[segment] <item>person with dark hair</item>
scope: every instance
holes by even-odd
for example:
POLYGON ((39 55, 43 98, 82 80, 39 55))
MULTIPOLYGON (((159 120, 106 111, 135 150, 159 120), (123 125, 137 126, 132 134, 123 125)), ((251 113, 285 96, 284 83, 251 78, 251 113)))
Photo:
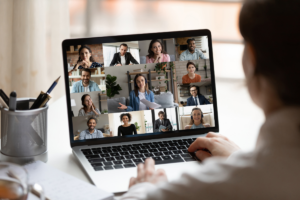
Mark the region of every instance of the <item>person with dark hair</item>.
POLYGON ((203 117, 203 113, 201 109, 197 107, 195 108, 193 108, 191 114, 191 118, 188 126, 185 127, 185 129, 196 129, 210 127, 209 125, 205 124, 203 117))
POLYGON ((155 120, 153 130, 154 128, 153 132, 155 133, 156 132, 163 132, 172 131, 172 127, 173 128, 171 124, 170 120, 165 118, 165 113, 162 111, 161 111, 158 113, 159 119, 155 120))
POLYGON ((126 52, 128 51, 128 45, 124 43, 123 42, 120 46, 120 52, 114 54, 114 56, 110 64, 110 66, 119 66, 126 65, 139 64, 135 59, 130 52, 126 52))
POLYGON ((202 59, 206 59, 205 55, 203 54, 201 50, 197 49, 196 46, 195 39, 193 38, 191 38, 187 40, 188 49, 181 53, 180 57, 180 61, 197 60, 200 58, 202 59))
POLYGON ((79 111, 78 116, 82 116, 97 115, 95 116, 100 115, 100 111, 96 108, 92 101, 92 99, 90 95, 88 94, 84 94, 81 98, 82 106, 83 106, 79 111))
POLYGON ((146 63, 155 63, 166 62, 170 62, 170 56, 165 52, 163 44, 161 40, 155 39, 150 42, 148 50, 148 55, 146 57, 146 63))
MULTIPOLYGON (((255 147, 252 151, 239 151, 239 147, 226 137, 216 133, 208 133, 206 137, 198 137, 187 150, 194 153, 203 162, 199 165, 199 169, 192 172, 182 174, 180 179, 168 183, 165 171, 158 168, 156 172, 153 159, 146 159, 144 164, 139 164, 137 168, 138 176, 130 179, 129 190, 120 200, 128 199, 135 200, 162 199, 166 200, 185 199, 193 200, 200 199, 219 199, 226 200, 239 199, 254 200, 300 199, 299 185, 300 185, 299 161, 300 149, 300 96, 298 91, 300 83, 299 51, 300 47, 299 37, 300 29, 297 25, 300 20, 300 0, 245 0, 240 13, 239 24, 240 30, 244 40, 243 67, 247 86, 250 96, 255 104, 263 110, 265 117, 265 121, 260 130, 255 147)), ((249 121, 249 126, 253 125, 249 121)))
POLYGON ((95 62, 94 58, 92 56, 92 52, 89 46, 84 45, 82 46, 81 46, 78 52, 79 52, 79 57, 77 61, 77 63, 74 67, 74 69, 92 68, 102 67, 103 66, 99 63, 95 62))
POLYGON ((134 124, 130 124, 129 122, 131 122, 132 117, 130 113, 124 113, 120 115, 120 121, 124 122, 123 123, 123 125, 119 126, 118 129, 118 136, 132 135, 136 135, 137 133, 137 132, 136 128, 134 124))
POLYGON ((186 66, 188 74, 184 75, 182 78, 182 84, 187 84, 201 82, 201 76, 195 73, 196 68, 195 63, 191 62, 188 62, 186 66))
POLYGON ((151 110, 153 109, 148 107, 143 103, 140 101, 143 99, 145 99, 151 102, 154 102, 154 95, 152 91, 148 89, 148 82, 146 78, 141 74, 137 74, 134 79, 134 90, 131 91, 129 97, 130 95, 130 105, 128 106, 119 103, 120 107, 117 108, 128 111, 132 111, 147 110, 151 110))
POLYGON ((204 96, 200 94, 198 87, 194 85, 193 84, 190 88, 190 92, 192 96, 187 99, 187 106, 203 105, 207 104, 211 104, 204 96))
POLYGON ((90 80, 91 76, 91 71, 88 69, 84 68, 83 70, 82 68, 81 80, 74 83, 72 87, 71 93, 91 92, 94 91, 101 91, 98 85, 94 81, 90 80))
POLYGON ((99 130, 98 130, 95 128, 97 124, 97 119, 93 117, 90 117, 87 122, 88 129, 85 130, 81 132, 79 136, 79 140, 89 139, 102 138, 103 138, 103 133, 99 130))

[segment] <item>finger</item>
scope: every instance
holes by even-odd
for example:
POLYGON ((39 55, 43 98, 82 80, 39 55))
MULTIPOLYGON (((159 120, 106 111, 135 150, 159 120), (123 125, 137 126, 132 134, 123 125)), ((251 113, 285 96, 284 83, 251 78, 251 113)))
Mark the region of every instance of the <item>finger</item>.
POLYGON ((135 177, 131 177, 130 180, 129 184, 129 188, 136 184, 136 178, 135 177))
POLYGON ((158 169, 155 173, 155 175, 153 181, 155 183, 157 183, 163 181, 167 181, 167 177, 165 172, 166 171, 162 169, 158 169))
POLYGON ((155 165, 155 163, 153 159, 151 158, 147 158, 145 162, 145 170, 144 168, 145 172, 144 171, 145 175, 145 181, 149 181, 152 177, 155 171, 154 163, 155 165))
POLYGON ((226 140, 230 140, 225 136, 220 134, 217 134, 213 132, 210 132, 205 136, 210 138, 213 137, 218 137, 226 140))
POLYGON ((200 161, 206 160, 204 159, 211 157, 212 155, 206 151, 200 150, 199 150, 195 153, 197 157, 200 161))
POLYGON ((200 149, 206 149, 210 150, 211 149, 211 145, 210 138, 200 137, 198 138, 192 143, 188 149, 189 152, 194 152, 200 149))
POLYGON ((145 164, 141 163, 137 166, 137 182, 143 182, 144 180, 144 165, 145 164))

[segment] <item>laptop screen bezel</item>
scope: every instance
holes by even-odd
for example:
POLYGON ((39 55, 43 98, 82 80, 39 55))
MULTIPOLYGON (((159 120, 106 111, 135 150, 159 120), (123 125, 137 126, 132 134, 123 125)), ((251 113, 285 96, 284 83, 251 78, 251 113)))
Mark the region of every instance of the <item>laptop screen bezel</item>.
POLYGON ((170 32, 150 33, 142 34, 126 35, 110 36, 87 38, 69 39, 63 40, 62 45, 63 61, 65 82, 66 100, 67 105, 68 119, 70 142, 71 147, 89 145, 95 145, 104 144, 125 142, 146 140, 153 139, 166 138, 184 136, 190 136, 204 134, 208 132, 219 132, 219 126, 218 115, 217 102, 214 67, 212 43, 211 32, 205 28, 201 30, 191 30, 170 32), (213 127, 202 129, 184 130, 180 130, 164 133, 148 133, 140 135, 133 137, 110 137, 98 139, 85 140, 83 141, 78 140, 74 140, 73 135, 73 130, 71 102, 69 83, 68 71, 67 54, 67 48, 72 45, 92 44, 111 43, 117 42, 138 41, 142 40, 163 39, 171 38, 190 37, 194 36, 207 36, 208 40, 209 52, 210 67, 211 77, 211 81, 213 100, 213 106, 214 112, 215 126, 213 127))

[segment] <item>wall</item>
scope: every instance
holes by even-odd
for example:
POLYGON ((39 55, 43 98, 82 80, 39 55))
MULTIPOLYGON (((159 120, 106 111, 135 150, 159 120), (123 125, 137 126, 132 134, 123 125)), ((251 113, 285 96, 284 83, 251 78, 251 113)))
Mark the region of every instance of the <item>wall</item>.
MULTIPOLYGON (((122 113, 126 113, 128 112, 123 112, 121 113, 114 113, 108 114, 109 121, 109 125, 111 132, 112 130, 113 136, 117 136, 118 134, 118 127, 124 123, 120 121, 120 116, 122 113)), ((145 122, 144 115, 145 115, 144 111, 133 111, 135 112, 130 112, 132 119, 130 123, 133 124, 136 122, 137 122, 140 127, 141 125, 140 131, 139 129, 138 134, 144 134, 145 132, 145 122)))
MULTIPOLYGON (((77 135, 78 130, 82 131, 88 129, 87 122, 89 118, 88 116, 82 116, 78 117, 72 117, 73 129, 74 133, 72 134, 77 135)), ((96 129, 103 128, 105 124, 109 124, 108 118, 108 114, 104 114, 97 117, 97 122, 96 129)))
POLYGON ((71 94, 71 99, 74 99, 76 104, 76 106, 72 107, 72 108, 74 115, 74 116, 78 116, 78 114, 79 110, 83 107, 81 102, 81 98, 84 94, 88 94, 90 95, 95 106, 95 107, 99 109, 99 99, 98 95, 99 93, 97 90, 96 92, 80 93, 71 93, 70 96, 71 94))

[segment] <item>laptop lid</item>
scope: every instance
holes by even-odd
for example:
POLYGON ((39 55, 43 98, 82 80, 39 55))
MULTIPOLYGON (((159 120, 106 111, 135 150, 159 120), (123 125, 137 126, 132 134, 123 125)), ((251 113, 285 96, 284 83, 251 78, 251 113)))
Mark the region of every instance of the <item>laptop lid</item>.
POLYGON ((211 34, 209 30, 189 30, 182 31, 113 36, 91 38, 69 39, 63 41, 62 45, 66 94, 69 128, 70 142, 71 146, 104 144, 163 138, 204 134, 210 131, 219 132, 216 91, 211 34))

